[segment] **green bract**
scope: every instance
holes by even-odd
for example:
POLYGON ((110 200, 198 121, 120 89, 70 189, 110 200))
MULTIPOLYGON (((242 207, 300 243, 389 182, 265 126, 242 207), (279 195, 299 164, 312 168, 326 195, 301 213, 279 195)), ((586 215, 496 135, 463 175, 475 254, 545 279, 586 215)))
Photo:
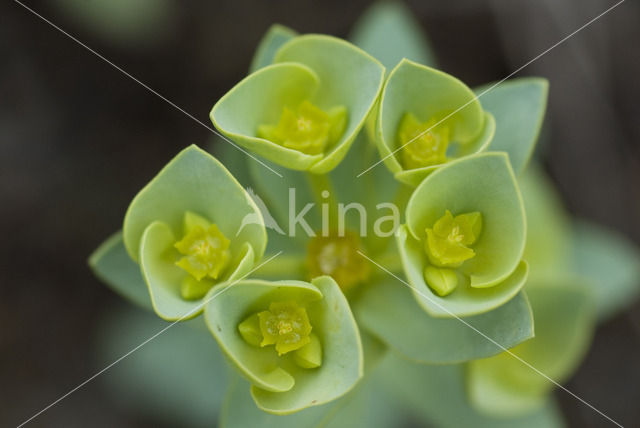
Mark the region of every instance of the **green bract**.
MULTIPOLYGON (((292 39, 281 46, 275 54, 273 65, 267 66, 251 74, 239 83, 220 99, 213 108, 210 115, 212 122, 220 131, 240 145, 284 167, 320 174, 332 170, 345 156, 377 99, 383 82, 384 68, 379 62, 355 46, 336 38, 320 35, 304 35, 292 39), (275 138, 273 132, 264 132, 266 126, 275 127, 282 123, 283 115, 294 113, 289 126, 296 126, 295 113, 306 100, 319 110, 330 114, 336 109, 343 109, 344 125, 335 132, 329 131, 330 135, 320 149, 306 151, 298 145, 285 144, 286 137, 275 138)), ((315 123, 300 115, 299 130, 306 130, 309 125, 315 123)), ((319 138, 317 130, 309 138, 319 138)))
POLYGON ((377 117, 376 132, 376 142, 384 162, 398 180, 415 187, 428 175, 448 160, 463 157, 486 149, 495 132, 495 122, 492 115, 484 110, 472 91, 460 81, 452 76, 432 68, 418 64, 408 60, 402 60, 390 73, 382 91, 377 117), (437 156, 430 156, 432 152, 443 152, 437 156))
POLYGON ((382 365, 383 387, 399 398, 408 412, 415 418, 419 418, 425 425, 430 426, 454 428, 461 427, 488 428, 561 428, 565 426, 558 407, 551 399, 547 399, 544 406, 532 412, 516 416, 501 415, 496 417, 482 413, 471 406, 464 390, 464 380, 465 370, 463 365, 421 365, 408 362, 390 353, 382 365))
MULTIPOLYGON (((270 413, 286 414, 334 400, 349 391, 362 376, 363 364, 363 353, 359 333, 346 299, 333 279, 326 277, 316 277, 311 283, 290 280, 273 282, 257 280, 244 280, 230 286, 222 292, 223 284, 211 290, 212 295, 220 293, 205 306, 205 318, 210 330, 223 350, 238 369, 252 384, 252 395, 258 407, 270 413), (312 333, 317 337, 322 350, 321 364, 310 369, 296 360, 299 351, 292 349, 278 349, 268 345, 276 341, 269 338, 260 337, 254 341, 246 334, 245 323, 254 314, 269 312, 277 315, 273 303, 286 302, 297 309, 304 308, 312 333)), ((287 318, 281 327, 289 328, 283 334, 291 334, 287 318)))
POLYGON ((361 325, 407 358, 420 363, 429 364, 454 364, 495 355, 534 336, 533 316, 526 296, 522 292, 500 308, 489 312, 464 319, 465 323, 457 319, 446 319, 432 317, 421 308, 412 296, 408 286, 395 282, 379 282, 366 290, 355 306, 355 315, 361 325), (477 332, 479 331, 491 338, 493 342, 477 332))
POLYGON ((172 320, 194 317, 201 311, 201 299, 215 283, 238 278, 248 273, 263 254, 266 246, 266 233, 260 212, 244 190, 218 160, 194 146, 190 146, 175 157, 132 201, 125 217, 123 232, 124 245, 131 258, 140 264, 141 271, 148 288, 154 310, 161 318, 172 320))
POLYGON ((640 250, 625 237, 602 227, 585 221, 579 221, 574 225, 573 232, 574 239, 572 247, 571 268, 574 273, 584 276, 585 280, 584 284, 589 288, 597 305, 597 315, 601 320, 609 318, 615 313, 627 307, 635 301, 640 293, 638 286, 638 278, 640 278, 640 250))
POLYGON ((555 386, 547 377, 557 382, 564 382, 575 369, 586 351, 591 337, 594 319, 593 301, 587 289, 580 284, 581 280, 576 278, 562 278, 558 275, 541 283, 534 282, 527 285, 526 289, 531 302, 536 322, 536 337, 510 350, 514 354, 521 360, 507 353, 469 363, 467 380, 470 399, 476 408, 488 414, 507 416, 526 413, 542 406, 547 400, 547 394, 555 386))
POLYGON ((89 258, 89 264, 96 275, 122 296, 140 306, 147 309, 152 309, 148 288, 141 274, 139 266, 129 257, 123 243, 122 232, 118 231, 102 243, 89 258))
POLYGON ((385 1, 376 3, 364 13, 351 33, 350 40, 380 61, 387 69, 392 69, 404 58, 426 65, 433 66, 435 61, 430 49, 429 44, 421 30, 420 24, 402 2, 389 2, 385 1))
POLYGON ((531 165, 519 178, 519 184, 523 197, 527 219, 527 238, 523 258, 530 264, 530 278, 541 276, 543 277, 552 276, 560 272, 569 270, 571 250, 571 224, 568 215, 565 211, 559 196, 548 177, 544 175, 539 166, 531 165), (536 233, 542 229, 546 233, 536 233))
POLYGON ((400 253, 407 277, 413 288, 418 301, 430 315, 437 317, 468 316, 486 312, 503 304, 516 295, 523 285, 527 275, 527 264, 521 260, 524 248, 526 231, 523 203, 506 154, 488 153, 476 155, 450 163, 429 176, 417 187, 407 205, 406 216, 407 224, 399 229, 396 236, 400 253), (482 231, 473 245, 474 256, 457 266, 443 268, 432 264, 425 248, 428 243, 428 232, 448 210, 456 215, 477 212, 482 215, 482 231), (430 271, 435 270, 455 281, 454 290, 444 297, 435 293, 441 284, 434 283, 430 271))

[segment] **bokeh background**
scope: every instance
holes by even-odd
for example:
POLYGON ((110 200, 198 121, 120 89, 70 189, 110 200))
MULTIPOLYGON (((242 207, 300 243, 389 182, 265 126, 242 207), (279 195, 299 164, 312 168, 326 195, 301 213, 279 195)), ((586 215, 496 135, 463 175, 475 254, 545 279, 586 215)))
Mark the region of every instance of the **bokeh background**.
MULTIPOLYGON (((119 227, 130 199, 177 151, 191 143, 207 145, 210 132, 14 2, 5 0, 0 7, 0 392, 0 426, 17 425, 101 368, 97 343, 102 319, 124 303, 90 273, 85 259, 102 240, 119 227)), ((134 1, 60 0, 25 3, 208 125, 208 112, 218 98, 246 74, 255 45, 271 23, 278 22, 302 32, 317 32, 346 37, 369 1, 290 1, 238 0, 231 2, 159 0, 134 1)), ((640 3, 629 0, 520 72, 517 76, 538 75, 550 80, 549 106, 542 138, 544 167, 555 181, 571 214, 611 227, 640 244, 640 86, 637 81, 640 74, 640 3)), ((406 1, 430 39, 441 68, 472 86, 501 79, 615 3, 602 0, 463 0, 447 1, 406 1)), ((567 387, 624 425, 637 427, 640 421, 640 302, 599 327, 586 359, 567 387)), ((171 426, 165 418, 151 416, 114 400, 100 378, 82 388, 32 422, 32 426, 171 426)), ((592 410, 560 390, 556 394, 571 427, 597 427, 605 423, 592 410)), ((120 369, 115 365, 103 378, 120 369)))

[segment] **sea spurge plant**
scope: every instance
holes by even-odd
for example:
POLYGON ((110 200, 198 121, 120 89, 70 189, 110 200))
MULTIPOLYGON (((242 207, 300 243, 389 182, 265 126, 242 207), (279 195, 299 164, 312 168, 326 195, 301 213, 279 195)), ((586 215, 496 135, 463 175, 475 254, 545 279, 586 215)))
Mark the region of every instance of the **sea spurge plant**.
POLYGON ((454 77, 435 69, 404 59, 390 73, 382 91, 376 125, 376 141, 381 155, 387 166, 398 180, 414 187, 439 166, 450 160, 462 157, 485 150, 488 146, 495 131, 495 121, 492 115, 483 109, 481 103, 470 88, 454 77))
POLYGON ((414 293, 420 304, 433 316, 447 317, 472 315, 486 312, 503 304, 516 295, 526 280, 527 266, 521 259, 524 248, 526 229, 523 203, 511 168, 505 154, 489 153, 470 156, 448 164, 430 175, 415 190, 408 203, 406 213, 407 224, 399 229, 397 235, 398 246, 409 282, 415 287, 414 293))
POLYGON ((241 226, 242 218, 253 213, 259 220, 262 216, 254 203, 222 164, 205 152, 192 145, 180 153, 146 186, 136 196, 131 203, 125 217, 123 231, 123 243, 130 257, 139 264, 142 275, 147 286, 153 308, 160 317, 169 320, 194 317, 201 312, 201 301, 209 290, 217 283, 238 278, 248 273, 263 255, 266 244, 266 232, 261 221, 241 226))
MULTIPOLYGON (((272 413, 285 414, 328 402, 348 392, 363 374, 363 353, 358 330, 346 299, 335 281, 328 276, 319 276, 310 282, 246 280, 234 284, 206 305, 205 318, 210 330, 231 361, 252 384, 252 396, 259 407, 272 413)), ((210 293, 216 293, 217 288, 210 293)))
POLYGON ((240 145, 284 167, 321 174, 330 171, 343 159, 364 123, 378 97, 383 83, 384 67, 376 60, 358 48, 340 39, 322 35, 302 35, 291 39, 278 48, 273 57, 273 64, 259 69, 248 76, 234 87, 215 104, 210 115, 212 122, 220 131, 240 145))
MULTIPOLYGON (((244 150, 220 140, 211 150, 226 164, 193 146, 182 151, 134 198, 126 214, 123 231, 111 236, 89 259, 96 274, 122 295, 168 320, 182 320, 204 312, 204 316, 183 325, 202 343, 217 343, 215 359, 193 351, 171 365, 157 355, 159 367, 175 379, 199 377, 215 365, 210 387, 219 390, 231 378, 224 406, 210 401, 211 389, 181 389, 178 401, 191 411, 202 400, 205 415, 221 405, 220 426, 230 428, 261 426, 287 428, 362 426, 398 426, 396 402, 433 426, 560 426, 550 397, 551 383, 528 365, 561 382, 575 370, 588 346, 596 318, 605 318, 638 295, 637 279, 640 266, 637 248, 586 223, 575 228, 535 169, 523 174, 539 133, 546 105, 547 81, 539 78, 519 78, 471 89, 456 78, 437 69, 417 24, 400 4, 387 2, 374 6, 356 28, 354 44, 326 35, 304 35, 275 24, 261 40, 247 75, 215 104, 209 116, 217 129, 244 150), (223 353, 234 372, 226 372, 220 361, 223 353), (269 231, 269 256, 264 258, 267 227, 269 231), (227 168, 248 188, 243 190, 227 168), (271 163, 281 166, 275 175, 271 163)), ((173 384, 149 392, 173 393, 173 384)))

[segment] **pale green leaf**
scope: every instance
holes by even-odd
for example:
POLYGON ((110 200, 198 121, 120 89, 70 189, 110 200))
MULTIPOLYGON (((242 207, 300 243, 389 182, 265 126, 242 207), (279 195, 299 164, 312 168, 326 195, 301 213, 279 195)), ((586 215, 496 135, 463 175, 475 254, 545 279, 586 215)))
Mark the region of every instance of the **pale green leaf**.
POLYGON ((534 313, 536 337, 517 346, 510 351, 518 357, 505 353, 486 359, 473 361, 468 366, 468 384, 470 400, 476 408, 488 414, 507 416, 533 411, 541 407, 546 401, 554 385, 549 379, 562 383, 574 372, 587 350, 592 336, 595 318, 593 302, 591 296, 579 278, 568 278, 558 275, 543 282, 531 282, 526 288, 534 313))
POLYGON ((400 1, 378 1, 368 8, 361 16, 354 26, 350 38, 352 42, 379 60, 388 70, 396 66, 398 62, 404 58, 429 66, 435 66, 435 58, 425 34, 420 27, 420 23, 414 18, 411 11, 400 1))
POLYGON ((111 400, 134 415, 144 415, 155 420, 161 420, 170 425, 186 427, 211 427, 217 419, 228 383, 227 365, 215 342, 210 336, 201 318, 174 325, 167 329, 168 323, 149 313, 132 308, 118 307, 117 310, 108 311, 104 319, 100 322, 95 335, 97 339, 97 358, 96 367, 104 367, 136 348, 144 341, 166 330, 110 369, 107 375, 99 378, 104 387, 105 399, 111 400))
POLYGON ((259 43, 251 63, 250 69, 250 73, 255 71, 272 63, 276 52, 286 42, 297 36, 297 32, 285 26, 278 24, 273 24, 267 31, 259 43))
POLYGON ((531 165, 518 179, 524 202, 527 219, 527 237, 523 257, 528 263, 530 267, 530 277, 541 275, 553 275, 558 272, 565 272, 569 270, 571 249, 571 226, 569 217, 562 203, 560 196, 550 180, 538 166, 531 165))
POLYGON ((372 285, 356 303, 354 311, 361 326, 406 357, 416 362, 432 364, 452 364, 495 355, 528 339, 533 337, 533 318, 527 298, 523 292, 499 308, 481 315, 459 319, 446 319, 430 317, 416 302, 408 286, 397 281, 390 280, 372 285))
POLYGON ((611 317, 617 312, 625 309, 635 301, 640 294, 640 251, 636 245, 626 237, 618 233, 585 221, 580 221, 575 224, 573 231, 572 271, 586 279, 584 284, 588 286, 595 298, 598 312, 598 316, 601 320, 611 317))
POLYGON ((559 428, 565 426, 558 407, 549 398, 540 409, 513 417, 494 418, 483 414, 473 409, 468 402, 464 388, 464 365, 419 365, 390 354, 383 363, 380 375, 387 389, 396 395, 412 415, 430 426, 445 428, 471 427, 478 428, 559 428))
POLYGON ((110 287, 113 290, 128 300, 146 309, 152 309, 149 293, 145 282, 140 271, 140 266, 130 258, 124 246, 122 238, 122 232, 120 231, 112 235, 99 246, 92 254, 89 259, 89 264, 94 274, 110 287))
POLYGON ((234 144, 215 134, 210 137, 207 145, 207 149, 214 157, 220 161, 231 174, 240 184, 244 188, 251 187, 253 183, 248 172, 248 166, 250 162, 259 164, 256 160, 252 159, 240 149, 234 146, 234 144))
POLYGON ((494 116, 496 123, 496 131, 488 149, 492 151, 503 151, 508 153, 514 170, 518 174, 524 170, 532 154, 540 132, 546 109, 548 89, 548 80, 541 78, 519 78, 509 80, 494 87, 495 84, 487 84, 474 90, 478 96, 483 107, 494 116))

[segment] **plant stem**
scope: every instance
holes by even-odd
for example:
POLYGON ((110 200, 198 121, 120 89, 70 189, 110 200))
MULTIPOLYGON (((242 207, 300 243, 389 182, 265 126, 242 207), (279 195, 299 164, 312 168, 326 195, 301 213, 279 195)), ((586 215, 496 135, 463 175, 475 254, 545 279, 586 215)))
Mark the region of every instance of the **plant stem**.
POLYGON ((388 270, 392 272, 402 272, 403 270, 402 262, 400 256, 395 252, 390 251, 378 256, 375 258, 376 262, 383 266, 388 270))
POLYGON ((302 275, 305 262, 304 256, 298 255, 280 255, 268 263, 263 264, 260 268, 256 270, 252 276, 265 277, 274 277, 287 278, 291 277, 296 278, 300 278, 302 275))
POLYGON ((307 172, 306 175, 309 183, 314 195, 316 202, 321 209, 326 203, 328 210, 328 218, 324 219, 324 214, 321 210, 321 216, 323 228, 324 229, 325 222, 328 222, 328 229, 331 230, 337 228, 338 203, 332 182, 328 174, 315 174, 307 172), (323 197, 323 192, 327 196, 323 197))

